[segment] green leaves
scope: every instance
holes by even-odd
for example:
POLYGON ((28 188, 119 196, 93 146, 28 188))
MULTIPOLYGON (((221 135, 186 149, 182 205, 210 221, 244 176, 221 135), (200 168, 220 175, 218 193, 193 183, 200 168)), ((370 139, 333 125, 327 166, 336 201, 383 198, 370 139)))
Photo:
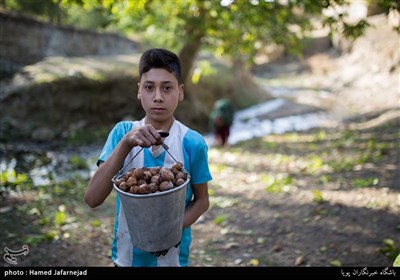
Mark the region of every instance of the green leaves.
POLYGON ((7 169, 3 171, 2 171, 0 175, 0 180, 1 186, 6 186, 4 187, 11 186, 16 186, 29 182, 29 179, 27 175, 23 173, 16 173, 15 169, 7 169))
POLYGON ((312 191, 313 195, 313 201, 320 204, 324 202, 325 200, 321 191, 319 190, 314 190, 312 191))
POLYGON ((399 253, 395 260, 393 264, 394 267, 400 267, 400 253, 399 253))
POLYGON ((55 213, 54 222, 57 227, 60 227, 66 223, 66 218, 65 207, 64 205, 60 205, 59 210, 55 213))
POLYGON ((335 260, 331 260, 330 263, 331 266, 336 267, 341 267, 342 265, 341 261, 336 259, 335 260))
POLYGON ((393 239, 389 238, 385 238, 382 242, 383 242, 383 244, 381 248, 378 250, 391 260, 394 261, 398 261, 400 252, 400 248, 397 246, 396 245, 393 239))
POLYGON ((262 180, 262 181, 266 183, 267 185, 265 188, 266 191, 270 193, 278 193, 285 192, 289 190, 291 185, 293 182, 293 177, 289 175, 282 175, 274 176, 263 175, 262 180))

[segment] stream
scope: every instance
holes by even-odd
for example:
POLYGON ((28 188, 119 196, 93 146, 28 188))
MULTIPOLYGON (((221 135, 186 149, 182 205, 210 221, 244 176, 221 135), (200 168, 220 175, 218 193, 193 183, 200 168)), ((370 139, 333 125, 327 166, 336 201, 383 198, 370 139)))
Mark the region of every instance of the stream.
MULTIPOLYGON (((228 144, 233 145, 239 142, 251 139, 257 137, 262 137, 271 134, 280 134, 290 132, 302 131, 313 128, 324 127, 329 127, 337 125, 334 116, 327 111, 332 98, 329 92, 318 90, 299 88, 263 86, 275 99, 270 100, 236 112, 234 118, 229 137, 228 144)), ((211 148, 215 143, 213 134, 208 134, 204 137, 211 148)))

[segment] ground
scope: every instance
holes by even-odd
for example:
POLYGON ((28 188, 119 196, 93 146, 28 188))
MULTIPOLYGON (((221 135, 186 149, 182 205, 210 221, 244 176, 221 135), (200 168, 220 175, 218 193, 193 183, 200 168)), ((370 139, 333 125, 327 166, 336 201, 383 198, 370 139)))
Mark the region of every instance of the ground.
MULTIPOLYGON (((361 266, 391 266, 395 257, 400 251, 400 223, 398 218, 400 213, 400 179, 398 170, 400 165, 400 136, 398 128, 400 124, 398 119, 376 127, 363 130, 321 130, 268 136, 244 142, 231 147, 211 148, 209 153, 211 170, 213 177, 209 190, 211 207, 192 227, 193 236, 191 266, 231 267, 236 266, 361 266)), ((1 246, 14 250, 20 250, 23 244, 29 244, 29 255, 17 257, 19 266, 112 266, 110 251, 114 211, 114 193, 102 206, 90 210, 82 201, 84 185, 79 192, 52 198, 52 205, 66 205, 68 218, 64 226, 54 233, 59 236, 53 239, 48 232, 44 235, 39 235, 41 219, 36 218, 43 209, 33 202, 36 196, 41 197, 36 202, 45 203, 46 193, 17 195, 7 203, 14 208, 2 214, 1 223, 5 232, 1 246)), ((57 211, 57 209, 47 206, 46 211, 57 211)), ((2 266, 14 266, 3 261, 2 266)))
MULTIPOLYGON (((367 70, 375 56, 367 52, 362 59, 355 59, 355 54, 337 56, 330 53, 319 54, 299 63, 272 65, 274 69, 280 69, 274 77, 294 74, 307 82, 307 87, 332 88, 337 102, 332 102, 327 109, 333 112, 341 125, 297 133, 271 135, 222 148, 210 147, 209 158, 213 180, 210 184, 210 209, 192 226, 193 238, 191 256, 191 266, 358 266, 391 266, 395 257, 400 251, 400 170, 399 94, 398 67, 391 71, 377 63, 372 76, 364 75, 355 79, 362 69, 367 70)), ((90 209, 82 202, 84 187, 75 195, 74 203, 68 204, 63 196, 56 198, 66 204, 69 215, 75 217, 56 231, 57 238, 37 241, 32 233, 37 227, 35 207, 15 212, 36 199, 37 193, 11 196, 2 201, 1 227, 6 230, 1 242, 3 256, 5 247, 15 250, 21 249, 24 241, 30 244, 28 256, 18 256, 18 266, 113 266, 110 257, 110 250, 114 216, 113 195, 102 205, 95 209, 90 209), (22 238, 25 233, 30 233, 30 239, 22 238)), ((0 266, 14 266, 3 261, 0 266)))
MULTIPOLYGON (((194 227, 193 265, 200 266, 330 266, 338 265, 349 266, 389 266, 393 262, 382 252, 390 245, 385 245, 385 239, 393 239, 393 254, 399 251, 399 240, 400 186, 398 182, 399 158, 399 145, 390 150, 378 161, 365 164, 351 164, 349 168, 341 167, 339 172, 332 172, 325 166, 326 172, 315 169, 313 173, 310 163, 302 162, 307 158, 315 158, 314 164, 318 165, 319 155, 327 161, 329 150, 333 153, 339 153, 350 161, 360 161, 357 149, 348 147, 336 151, 333 139, 320 142, 312 140, 312 134, 295 135, 296 141, 286 136, 274 136, 266 137, 264 142, 247 143, 247 148, 239 153, 233 149, 223 151, 211 150, 211 161, 225 167, 213 173, 216 186, 212 185, 213 195, 211 199, 213 206, 194 227), (263 155, 258 153, 259 146, 270 144, 269 150, 263 155), (375 178, 379 178, 379 184, 374 185, 375 178), (312 146, 319 142, 318 149, 312 146), (361 186, 364 181, 365 187, 361 186)), ((398 141, 400 135, 395 125, 385 129, 377 129, 353 138, 360 142, 356 146, 367 144, 369 139, 382 139, 382 134, 389 141, 398 141)))

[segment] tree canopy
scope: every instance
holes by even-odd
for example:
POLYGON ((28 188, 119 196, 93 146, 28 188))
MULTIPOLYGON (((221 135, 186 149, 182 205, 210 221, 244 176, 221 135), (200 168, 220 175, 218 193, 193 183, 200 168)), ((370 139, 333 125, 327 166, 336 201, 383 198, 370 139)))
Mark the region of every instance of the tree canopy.
MULTIPOLYGON (((350 3, 344 0, 324 0, 320 1, 306 0, 223 0, 219 1, 207 0, 133 0, 129 1, 109 0, 38 0, 34 1, 24 0, 2 0, 0 3, 6 8, 33 13, 46 17, 53 21, 57 18, 59 24, 70 24, 80 27, 117 31, 129 36, 139 36, 143 42, 153 46, 162 46, 177 51, 182 61, 183 75, 185 79, 189 76, 195 59, 200 50, 206 49, 218 56, 223 56, 230 60, 251 64, 256 56, 264 51, 268 45, 281 45, 290 53, 300 53, 303 40, 315 27, 327 26, 333 31, 342 33, 346 36, 355 40, 369 24, 363 19, 356 22, 347 22, 345 12, 340 8, 350 3), (330 15, 324 12, 330 10, 330 15)), ((400 3, 395 0, 378 0, 374 3, 387 12, 393 9, 400 10, 400 3)))

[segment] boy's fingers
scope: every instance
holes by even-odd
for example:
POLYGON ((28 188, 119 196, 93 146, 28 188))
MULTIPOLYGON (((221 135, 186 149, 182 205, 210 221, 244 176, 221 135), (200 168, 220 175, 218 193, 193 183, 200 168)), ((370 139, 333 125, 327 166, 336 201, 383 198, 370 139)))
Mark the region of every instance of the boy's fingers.
POLYGON ((151 125, 146 125, 142 131, 143 135, 150 143, 152 145, 160 144, 161 142, 161 137, 158 131, 151 125))
POLYGON ((139 146, 143 147, 144 143, 142 140, 138 139, 136 139, 136 144, 139 146))

